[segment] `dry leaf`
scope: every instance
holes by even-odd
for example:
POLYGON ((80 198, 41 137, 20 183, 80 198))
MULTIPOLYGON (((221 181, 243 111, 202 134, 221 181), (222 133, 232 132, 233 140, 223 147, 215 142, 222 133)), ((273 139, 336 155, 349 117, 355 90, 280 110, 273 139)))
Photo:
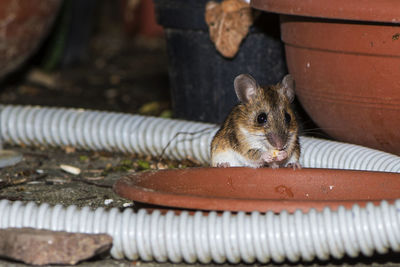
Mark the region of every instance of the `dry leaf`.
POLYGON ((63 148, 66 154, 68 154, 75 153, 76 149, 75 147, 70 146, 67 146, 63 147, 63 148))
POLYGON ((221 3, 221 7, 224 13, 236 12, 243 8, 249 8, 249 4, 246 2, 239 0, 226 0, 221 3))
POLYGON ((207 2, 205 18, 209 27, 210 37, 219 52, 224 56, 230 58, 235 56, 243 39, 247 36, 249 29, 254 20, 252 10, 249 4, 241 0, 225 0, 220 4, 213 1, 207 2))

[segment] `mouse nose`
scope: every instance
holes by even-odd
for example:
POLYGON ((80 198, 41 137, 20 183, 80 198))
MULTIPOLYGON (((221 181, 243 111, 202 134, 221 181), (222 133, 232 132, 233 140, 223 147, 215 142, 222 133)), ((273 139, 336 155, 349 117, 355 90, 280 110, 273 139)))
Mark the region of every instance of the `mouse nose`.
POLYGON ((283 150, 285 143, 283 139, 277 134, 273 133, 269 133, 268 135, 267 133, 267 139, 270 144, 278 150, 283 150))

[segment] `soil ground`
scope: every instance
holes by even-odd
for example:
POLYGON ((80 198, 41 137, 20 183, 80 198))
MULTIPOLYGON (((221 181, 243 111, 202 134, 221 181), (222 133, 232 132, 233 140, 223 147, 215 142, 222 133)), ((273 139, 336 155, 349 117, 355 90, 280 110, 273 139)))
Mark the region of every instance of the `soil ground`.
MULTIPOLYGON (((91 45, 89 60, 83 63, 66 68, 59 69, 48 74, 38 71, 33 63, 28 62, 24 69, 3 83, 0 98, 1 104, 13 104, 70 107, 104 110, 159 116, 169 116, 171 109, 166 49, 164 39, 126 39, 108 32, 94 36, 91 45)), ((13 146, 5 144, 4 148, 21 152, 24 160, 15 166, 0 169, 0 199, 31 201, 39 203, 101 207, 135 208, 134 202, 117 196, 112 190, 113 183, 122 176, 160 166, 169 167, 197 166, 190 162, 172 162, 163 160, 137 157, 120 153, 80 151, 72 147, 56 148, 13 146), (74 175, 59 168, 61 164, 74 166, 81 170, 81 175, 74 175)), ((388 256, 378 256, 372 259, 361 259, 362 263, 348 259, 342 261, 309 263, 305 266, 378 266, 397 266, 400 260, 396 254, 388 256)), ((158 266, 158 263, 131 262, 126 260, 118 261, 107 257, 82 263, 78 266, 158 266)), ((0 259, 0 266, 27 266, 20 263, 14 263, 0 259)), ((277 266, 304 266, 295 264, 281 264, 277 266)), ((162 264, 170 266, 185 266, 172 264, 162 264)))

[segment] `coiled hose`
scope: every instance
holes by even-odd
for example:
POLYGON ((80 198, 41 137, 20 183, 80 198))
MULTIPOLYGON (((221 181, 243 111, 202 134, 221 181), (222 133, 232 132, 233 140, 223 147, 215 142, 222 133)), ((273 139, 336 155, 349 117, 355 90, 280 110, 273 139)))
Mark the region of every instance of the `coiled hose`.
POLYGON ((400 200, 391 205, 384 201, 378 207, 370 203, 364 208, 354 205, 350 211, 340 207, 336 212, 326 208, 320 213, 312 209, 307 214, 300 211, 290 214, 284 211, 277 215, 272 212, 265 213, 253 212, 249 215, 242 212, 235 214, 226 211, 220 216, 215 211, 205 215, 200 212, 190 215, 184 210, 179 216, 170 210, 163 216, 158 209, 149 214, 143 209, 136 213, 129 209, 121 213, 116 208, 106 211, 101 208, 91 211, 87 206, 80 210, 73 206, 64 209, 61 205, 51 207, 47 204, 37 205, 31 202, 25 205, 18 201, 13 203, 3 199, 0 203, 2 214, 0 221, 0 228, 13 227, 31 227, 61 231, 89 233, 107 233, 114 237, 111 253, 114 258, 120 259, 126 257, 131 260, 139 259, 146 261, 155 260, 159 262, 171 261, 177 263, 184 261, 188 263, 199 261, 203 263, 222 263, 226 262, 237 263, 242 260, 247 263, 259 262, 266 263, 270 261, 281 262, 287 259, 292 262, 302 260, 309 261, 316 257, 321 260, 328 260, 330 256, 339 259, 346 255, 354 258, 361 253, 369 257, 375 252, 384 253, 391 249, 398 252, 400 248, 400 200))
MULTIPOLYGON (((88 111, 80 109, 48 108, 24 106, 0 106, 0 132, 3 142, 11 144, 39 145, 44 146, 72 146, 80 149, 117 151, 157 157, 161 156, 171 159, 180 160, 191 159, 203 164, 208 164, 210 157, 209 147, 212 139, 218 128, 216 124, 211 124, 125 114, 110 112, 88 111)), ((304 168, 324 168, 347 169, 392 172, 400 172, 400 157, 390 154, 360 146, 308 137, 300 137, 301 149, 302 150, 300 162, 304 168)))
MULTIPOLYGON (((379 207, 369 203, 364 209, 355 205, 350 211, 340 207, 336 212, 326 207, 321 213, 312 209, 307 214, 297 210, 293 215, 285 211, 279 214, 254 212, 250 214, 225 212, 220 216, 213 212, 206 214, 197 211, 193 216, 184 210, 179 216, 170 211, 164 215, 157 210, 149 214, 144 209, 136 213, 128 209, 122 213, 115 209, 107 211, 101 208, 91 211, 88 206, 80 210, 73 206, 65 208, 59 205, 51 207, 47 204, 37 205, 32 202, 26 204, 2 200, 0 204, 0 228, 13 227, 29 227, 90 233, 108 233, 113 236, 114 241, 111 253, 117 260, 121 258, 179 262, 184 261, 191 263, 198 261, 205 263, 212 261, 218 263, 243 261, 249 263, 256 261, 265 263, 271 260, 281 262, 286 259, 291 261, 319 259, 340 258, 347 254, 354 258, 361 253, 369 257, 374 251, 384 253, 391 249, 398 252, 400 241, 400 199, 391 205, 384 200, 379 207)), ((118 151, 170 158, 180 160, 189 158, 205 164, 209 162, 209 145, 217 129, 216 125, 133 115, 72 109, 11 106, 1 106, 0 121, 1 138, 5 143, 50 146, 73 146, 84 149, 118 151)), ((300 138, 302 149, 301 165, 305 167, 332 168, 400 172, 400 157, 359 146, 305 137, 300 138)))

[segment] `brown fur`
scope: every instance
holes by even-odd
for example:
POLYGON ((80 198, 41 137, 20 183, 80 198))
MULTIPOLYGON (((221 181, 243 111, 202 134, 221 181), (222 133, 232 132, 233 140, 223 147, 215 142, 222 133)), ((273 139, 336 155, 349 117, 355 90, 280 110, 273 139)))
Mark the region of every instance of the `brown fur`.
MULTIPOLYGON (((288 99, 282 92, 282 86, 279 84, 274 86, 258 87, 256 95, 246 103, 241 103, 235 106, 227 117, 222 126, 216 134, 211 145, 211 153, 215 153, 219 151, 224 151, 231 148, 251 160, 255 161, 260 159, 263 150, 252 147, 247 141, 246 137, 239 129, 240 127, 245 129, 252 134, 263 136, 267 136, 269 133, 273 133, 284 140, 292 140, 287 143, 285 150, 288 154, 288 160, 293 154, 298 161, 300 154, 300 147, 298 139, 298 124, 288 99), (263 112, 267 114, 267 122, 264 126, 257 123, 257 115, 263 112), (291 116, 291 120, 288 126, 285 122, 285 111, 291 116)), ((275 149, 266 139, 265 141, 270 149, 275 149)))

